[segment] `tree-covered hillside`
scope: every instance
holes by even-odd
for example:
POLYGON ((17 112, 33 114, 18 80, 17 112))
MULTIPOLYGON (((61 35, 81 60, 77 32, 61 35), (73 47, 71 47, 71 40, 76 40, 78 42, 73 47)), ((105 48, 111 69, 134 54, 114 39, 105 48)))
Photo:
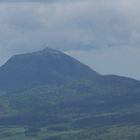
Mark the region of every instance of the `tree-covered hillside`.
POLYGON ((3 140, 44 140, 94 140, 139 140, 140 136, 139 132, 140 128, 140 81, 124 77, 112 75, 101 75, 91 69, 87 66, 72 58, 58 51, 50 49, 45 49, 45 50, 28 54, 17 55, 13 57, 4 65, 0 69, 0 139, 3 140))

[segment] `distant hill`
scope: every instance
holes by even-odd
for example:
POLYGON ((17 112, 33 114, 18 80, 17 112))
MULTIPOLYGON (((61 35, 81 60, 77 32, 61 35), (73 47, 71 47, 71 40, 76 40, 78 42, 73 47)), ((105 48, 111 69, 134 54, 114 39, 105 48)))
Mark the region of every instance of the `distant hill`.
POLYGON ((41 85, 47 85, 45 84, 52 85, 58 85, 62 84, 76 80, 83 79, 88 79, 95 78, 99 76, 99 74, 91 69, 87 66, 83 64, 71 57, 59 51, 51 49, 52 48, 46 48, 42 50, 37 52, 36 52, 24 54, 16 55, 9 59, 7 63, 0 67, 0 89, 3 90, 12 90, 25 89, 41 85))

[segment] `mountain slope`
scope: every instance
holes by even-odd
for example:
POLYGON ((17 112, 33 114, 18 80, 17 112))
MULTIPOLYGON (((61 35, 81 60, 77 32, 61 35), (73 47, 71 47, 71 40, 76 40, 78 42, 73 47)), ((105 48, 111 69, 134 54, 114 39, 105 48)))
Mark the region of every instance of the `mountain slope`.
POLYGON ((0 68, 0 139, 5 140, 10 139, 14 140, 18 139, 51 140, 72 140, 70 139, 79 140, 79 139, 86 140, 119 140, 117 139, 124 140, 139 140, 140 138, 139 132, 140 128, 140 81, 135 80, 130 78, 113 75, 101 75, 91 69, 87 66, 61 52, 47 48, 47 49, 37 52, 13 56, 7 63, 0 68))
POLYGON ((25 89, 41 85, 62 84, 72 81, 82 79, 89 79, 98 77, 99 75, 98 73, 92 70, 87 66, 83 64, 71 57, 59 51, 48 48, 45 49, 37 52, 25 54, 17 55, 13 56, 8 62, 1 67, 0 68, 0 89, 3 90, 8 90, 25 89))

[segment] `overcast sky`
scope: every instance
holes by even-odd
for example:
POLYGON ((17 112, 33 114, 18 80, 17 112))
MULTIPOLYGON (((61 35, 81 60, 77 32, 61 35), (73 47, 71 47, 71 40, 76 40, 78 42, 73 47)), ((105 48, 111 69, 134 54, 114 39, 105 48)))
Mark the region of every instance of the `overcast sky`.
POLYGON ((111 0, 44 0, 0 0, 0 62, 1 66, 11 55, 18 53, 28 52, 41 49, 47 46, 58 49, 62 50, 78 59, 83 62, 89 65, 94 69, 101 73, 106 74, 110 73, 113 74, 117 74, 136 78, 140 80, 140 65, 139 63, 140 57, 140 0, 118 0, 117 1, 111 0))

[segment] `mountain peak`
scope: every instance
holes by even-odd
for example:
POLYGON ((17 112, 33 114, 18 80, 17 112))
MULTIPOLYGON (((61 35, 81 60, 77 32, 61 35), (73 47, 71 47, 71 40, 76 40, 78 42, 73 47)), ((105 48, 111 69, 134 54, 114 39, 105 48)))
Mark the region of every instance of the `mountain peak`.
POLYGON ((42 54, 47 53, 57 54, 62 52, 59 51, 49 47, 47 47, 43 48, 43 49, 36 52, 37 53, 44 53, 42 54))

